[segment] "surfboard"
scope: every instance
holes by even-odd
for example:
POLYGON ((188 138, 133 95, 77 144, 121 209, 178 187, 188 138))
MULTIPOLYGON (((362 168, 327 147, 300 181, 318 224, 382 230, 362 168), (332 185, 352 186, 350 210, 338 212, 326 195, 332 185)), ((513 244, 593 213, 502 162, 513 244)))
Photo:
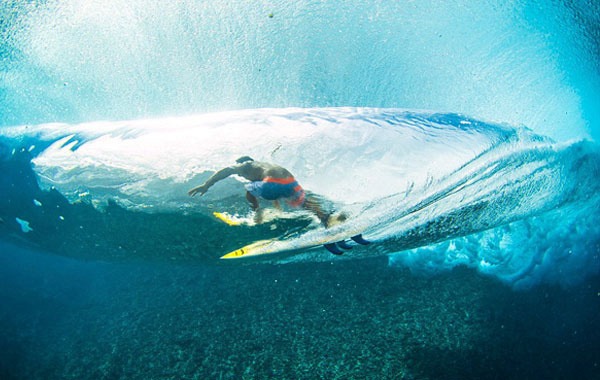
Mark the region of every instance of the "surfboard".
POLYGON ((341 231, 336 233, 317 236, 311 239, 302 239, 302 237, 289 240, 284 240, 277 238, 257 241, 223 255, 220 259, 235 259, 253 257, 299 250, 306 250, 322 246, 330 252, 336 255, 342 255, 344 251, 352 249, 356 245, 367 245, 371 242, 367 240, 361 234, 351 230, 352 231, 341 231))
POLYGON ((224 212, 213 212, 213 215, 218 219, 222 221, 230 226, 238 226, 244 224, 251 225, 249 224, 253 222, 252 219, 246 218, 241 218, 231 214, 224 212))
MULTIPOLYGON (((254 226, 258 225, 254 219, 254 212, 252 212, 247 215, 232 214, 227 212, 213 212, 213 216, 230 226, 254 226)), ((268 208, 263 210, 262 219, 262 224, 272 223, 273 222, 284 219, 286 220, 306 218, 306 214, 301 214, 297 212, 291 212, 268 208)))

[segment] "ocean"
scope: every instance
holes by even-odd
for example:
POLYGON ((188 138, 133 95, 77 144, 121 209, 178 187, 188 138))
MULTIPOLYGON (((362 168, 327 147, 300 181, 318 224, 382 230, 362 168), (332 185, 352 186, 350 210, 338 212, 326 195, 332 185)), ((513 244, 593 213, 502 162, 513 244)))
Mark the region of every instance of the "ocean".
POLYGON ((600 219, 600 128, 600 7, 586 0, 555 1, 283 2, 17 0, 0 4, 0 304, 0 378, 13 379, 590 379, 600 378, 600 219), (229 173, 202 196, 187 193, 242 157, 288 169, 309 199, 327 214, 346 218, 325 228, 311 207, 275 206, 262 198, 264 213, 261 224, 247 201, 244 172, 229 173))

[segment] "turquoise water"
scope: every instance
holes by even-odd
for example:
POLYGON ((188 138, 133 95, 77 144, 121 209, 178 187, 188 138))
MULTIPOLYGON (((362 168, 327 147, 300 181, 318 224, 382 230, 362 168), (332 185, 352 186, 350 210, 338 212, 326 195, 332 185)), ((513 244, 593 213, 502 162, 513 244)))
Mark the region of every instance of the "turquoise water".
POLYGON ((596 378, 599 374, 597 325, 600 259, 598 207, 600 150, 597 144, 600 101, 599 6, 586 1, 496 2, 297 2, 105 1, 68 1, 11 1, 1 4, 0 125, 0 225, 3 311, 0 315, 0 374, 5 378, 416 378, 596 378), (253 227, 241 178, 227 178, 200 198, 189 198, 186 192, 243 155, 285 166, 327 209, 348 214, 348 221, 325 230, 311 213, 290 209, 268 213, 267 222, 253 227), (259 258, 224 261, 219 256, 264 238, 277 240, 259 258), (324 239, 346 240, 353 248, 336 257, 320 246, 324 239), (247 223, 230 227, 211 216, 214 211, 226 212, 247 223), (359 232, 372 243, 364 247, 348 239, 359 232))

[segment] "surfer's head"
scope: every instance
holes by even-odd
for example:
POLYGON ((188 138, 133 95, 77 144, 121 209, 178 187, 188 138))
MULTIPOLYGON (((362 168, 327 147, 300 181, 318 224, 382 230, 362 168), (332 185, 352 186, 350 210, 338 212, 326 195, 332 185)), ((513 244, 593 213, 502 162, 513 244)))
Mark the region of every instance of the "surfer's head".
POLYGON ((247 156, 242 156, 236 160, 236 163, 240 164, 249 161, 254 161, 251 157, 247 156))

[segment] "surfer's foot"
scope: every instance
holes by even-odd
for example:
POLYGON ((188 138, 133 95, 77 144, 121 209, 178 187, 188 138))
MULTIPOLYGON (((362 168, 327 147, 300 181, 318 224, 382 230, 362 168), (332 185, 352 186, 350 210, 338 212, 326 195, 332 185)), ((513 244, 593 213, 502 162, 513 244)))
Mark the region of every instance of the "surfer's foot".
POLYGON ((341 212, 341 213, 334 215, 330 215, 327 220, 325 224, 326 227, 330 227, 343 223, 346 219, 347 221, 347 216, 345 213, 341 212))

